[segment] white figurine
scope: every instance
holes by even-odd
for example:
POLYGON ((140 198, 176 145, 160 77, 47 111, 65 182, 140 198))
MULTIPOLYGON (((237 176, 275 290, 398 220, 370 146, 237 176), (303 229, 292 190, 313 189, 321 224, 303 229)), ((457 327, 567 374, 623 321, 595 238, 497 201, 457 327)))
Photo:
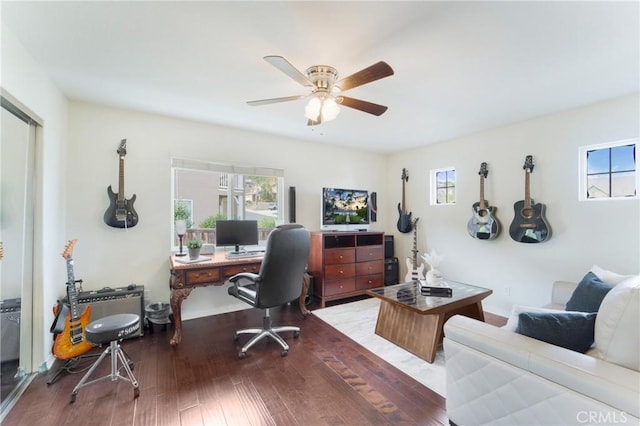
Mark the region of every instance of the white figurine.
POLYGON ((430 268, 425 277, 427 285, 432 286, 437 286, 443 284, 443 277, 441 273, 438 269, 438 267, 444 258, 443 254, 439 256, 435 250, 431 250, 428 254, 423 254, 422 257, 427 264, 428 264, 430 268))

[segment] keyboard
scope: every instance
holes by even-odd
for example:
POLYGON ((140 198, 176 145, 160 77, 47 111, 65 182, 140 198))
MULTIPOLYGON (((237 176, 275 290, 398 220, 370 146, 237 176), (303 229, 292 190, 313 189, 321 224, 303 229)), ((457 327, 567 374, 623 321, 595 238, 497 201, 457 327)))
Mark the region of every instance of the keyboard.
POLYGON ((250 251, 234 253, 228 253, 226 254, 226 258, 231 259, 243 258, 260 257, 264 255, 264 250, 256 250, 254 251, 250 251))

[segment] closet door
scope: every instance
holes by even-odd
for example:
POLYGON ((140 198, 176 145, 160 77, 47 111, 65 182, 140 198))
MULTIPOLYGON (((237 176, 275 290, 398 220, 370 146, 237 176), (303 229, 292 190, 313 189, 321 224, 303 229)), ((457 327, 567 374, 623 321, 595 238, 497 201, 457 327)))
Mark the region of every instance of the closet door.
POLYGON ((1 366, 1 396, 3 413, 14 396, 16 391, 25 378, 26 372, 30 372, 32 355, 32 307, 31 303, 33 287, 33 226, 34 208, 33 201, 34 191, 35 135, 36 127, 35 123, 10 105, 6 105, 4 96, 2 102, 0 158, 0 240, 2 244, 2 260, 0 260, 0 322, 2 330, 0 348, 1 366))

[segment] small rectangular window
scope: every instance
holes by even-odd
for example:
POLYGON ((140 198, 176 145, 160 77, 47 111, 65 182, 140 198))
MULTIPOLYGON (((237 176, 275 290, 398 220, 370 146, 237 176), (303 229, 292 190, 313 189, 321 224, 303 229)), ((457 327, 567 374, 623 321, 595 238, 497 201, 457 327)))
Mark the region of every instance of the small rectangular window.
POLYGON ((637 139, 628 140, 583 147, 580 150, 580 195, 579 200, 625 198, 637 198, 638 181, 637 164, 637 139))
POLYGON ((456 172, 454 167, 432 170, 431 175, 431 193, 430 197, 432 206, 433 205, 455 204, 456 196, 456 172))

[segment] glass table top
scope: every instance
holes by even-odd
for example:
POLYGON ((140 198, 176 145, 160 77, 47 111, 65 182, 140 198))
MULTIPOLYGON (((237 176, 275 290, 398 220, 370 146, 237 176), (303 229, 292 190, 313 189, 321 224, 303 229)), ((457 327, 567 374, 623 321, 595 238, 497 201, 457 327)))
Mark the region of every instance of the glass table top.
POLYGON ((453 281, 445 280, 444 284, 452 289, 452 297, 446 297, 428 296, 421 293, 419 282, 412 282, 404 283, 367 290, 367 294, 388 301, 400 304, 413 309, 421 311, 426 311, 452 304, 466 299, 473 298, 483 299, 492 293, 492 290, 485 288, 453 281))

